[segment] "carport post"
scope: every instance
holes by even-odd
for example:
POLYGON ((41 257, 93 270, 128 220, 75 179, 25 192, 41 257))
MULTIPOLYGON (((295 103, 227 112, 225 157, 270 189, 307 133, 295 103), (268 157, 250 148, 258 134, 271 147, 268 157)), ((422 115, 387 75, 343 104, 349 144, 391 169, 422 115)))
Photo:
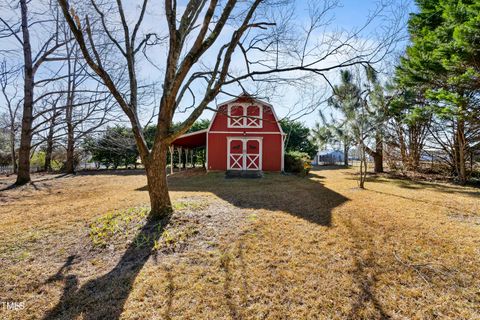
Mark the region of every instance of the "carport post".
POLYGON ((179 155, 179 171, 181 171, 182 161, 182 147, 178 147, 180 148, 177 148, 179 155))
POLYGON ((192 149, 190 153, 191 162, 192 168, 194 168, 193 157, 194 150, 192 149))
POLYGON ((170 156, 170 174, 173 174, 173 160, 174 146, 172 145, 169 146, 170 156))

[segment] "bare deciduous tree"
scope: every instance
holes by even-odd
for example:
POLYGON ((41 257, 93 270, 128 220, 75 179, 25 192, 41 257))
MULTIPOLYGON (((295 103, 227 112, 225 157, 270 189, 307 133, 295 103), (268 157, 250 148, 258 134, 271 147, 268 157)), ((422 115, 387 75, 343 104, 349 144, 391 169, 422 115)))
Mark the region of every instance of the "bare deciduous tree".
MULTIPOLYGON (((255 81, 272 82, 291 82, 313 75, 328 81, 328 73, 333 70, 358 64, 368 64, 380 60, 395 41, 396 30, 391 30, 383 40, 373 43, 359 38, 360 31, 340 34, 329 32, 321 28, 331 23, 328 13, 337 1, 311 2, 309 9, 310 16, 306 27, 296 29, 293 25, 292 1, 278 0, 221 1, 215 0, 189 0, 181 13, 175 0, 165 0, 164 5, 164 15, 167 35, 149 32, 140 37, 141 26, 147 10, 148 0, 144 0, 136 18, 128 17, 122 1, 118 0, 113 4, 109 2, 90 1, 96 12, 95 18, 82 12, 82 2, 77 1, 74 6, 67 0, 57 0, 88 65, 100 77, 130 121, 139 153, 146 170, 152 215, 160 218, 172 211, 166 177, 167 153, 168 147, 177 137, 186 132, 212 101, 229 86, 255 81), (147 148, 139 114, 139 78, 137 74, 138 63, 148 46, 154 44, 162 46, 166 53, 165 64, 157 70, 163 71, 162 92, 159 107, 155 140, 152 149, 147 148), (101 44, 96 40, 100 29, 114 46, 127 67, 129 83, 128 89, 119 88, 106 65, 106 60, 97 53, 101 44), (190 104, 189 115, 177 129, 172 128, 173 118, 180 105, 190 104), (195 85, 202 85, 201 94, 195 94, 195 85)), ((382 12, 380 7, 370 18, 382 12)))
MULTIPOLYGON (((19 185, 24 184, 30 181, 30 157, 32 145, 34 114, 34 109, 35 103, 42 99, 43 95, 38 98, 34 99, 35 77, 44 62, 57 60, 52 55, 60 48, 65 45, 66 41, 58 39, 58 22, 59 17, 55 8, 49 3, 44 3, 42 8, 44 12, 33 14, 29 12, 29 6, 34 4, 25 0, 20 0, 18 7, 12 8, 20 10, 20 23, 15 20, 9 21, 3 18, 0 18, 3 27, 1 28, 2 37, 9 36, 17 41, 21 48, 23 53, 23 103, 21 129, 18 162, 18 170, 16 184, 19 185), (37 29, 44 25, 46 30, 50 30, 51 35, 32 40, 30 30, 33 24, 37 29), (39 48, 35 53, 33 48, 32 43, 38 44, 39 48)), ((46 92, 45 96, 51 94, 46 92)))
POLYGON ((8 132, 9 138, 9 145, 11 162, 13 169, 13 173, 17 173, 17 158, 16 153, 17 137, 20 126, 19 112, 21 100, 18 99, 17 81, 18 77, 18 72, 13 68, 9 68, 5 60, 0 63, 0 85, 6 109, 2 116, 2 127, 8 132))

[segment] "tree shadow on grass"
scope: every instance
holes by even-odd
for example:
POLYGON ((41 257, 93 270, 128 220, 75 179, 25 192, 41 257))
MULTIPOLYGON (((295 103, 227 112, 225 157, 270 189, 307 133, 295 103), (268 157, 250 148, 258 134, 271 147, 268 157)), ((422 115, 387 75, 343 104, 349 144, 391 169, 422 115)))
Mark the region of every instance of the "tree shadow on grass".
POLYGON ((146 174, 144 169, 142 168, 138 168, 136 169, 106 169, 90 170, 86 170, 78 171, 76 174, 79 176, 88 176, 107 175, 125 176, 140 175, 144 175, 146 174))
POLYGON ((347 169, 351 168, 351 166, 341 165, 317 165, 313 167, 315 171, 316 170, 324 171, 339 170, 347 169))
MULTIPOLYGON (((271 174, 266 174, 264 179, 254 180, 248 179, 223 179, 220 174, 210 174, 186 179, 172 177, 169 181, 171 191, 210 192, 238 207, 248 209, 263 209, 275 211, 279 210, 314 223, 324 226, 331 226, 332 220, 332 210, 345 202, 349 199, 323 185, 322 178, 319 174, 323 168, 315 168, 314 175, 304 178, 271 174)), ((352 304, 351 311, 348 317, 354 319, 361 317, 362 312, 370 306, 378 319, 389 319, 390 317, 376 296, 375 288, 376 276, 370 272, 375 267, 376 259, 375 254, 371 253, 363 259, 354 256, 354 281, 358 288, 358 295, 352 297, 352 304)), ((244 315, 243 307, 247 304, 247 297, 242 295, 242 290, 237 292, 233 288, 233 262, 229 255, 225 255, 220 263, 224 274, 224 297, 231 319, 241 319, 244 315)), ((238 257, 242 275, 245 276, 245 268, 243 258, 242 246, 240 243, 238 257)), ((244 278, 241 287, 243 291, 248 292, 248 283, 244 278)), ((359 237, 350 225, 350 229, 355 240, 359 237)), ((361 249, 356 244, 354 251, 358 253, 361 249)))
POLYGON ((170 269, 166 268, 165 271, 166 271, 167 289, 167 295, 166 306, 165 310, 163 314, 164 319, 169 320, 171 319, 171 315, 170 317, 173 301, 173 300, 175 293, 175 285, 173 277, 172 272, 170 269))
POLYGON ((223 286, 223 291, 224 299, 228 309, 231 319, 243 319, 247 318, 245 308, 248 304, 248 296, 251 289, 248 280, 248 276, 245 259, 245 245, 242 239, 239 239, 239 242, 235 252, 223 251, 220 262, 220 267, 221 267, 224 279, 223 286), (240 284, 238 289, 235 289, 234 283, 235 279, 235 270, 238 269, 240 278, 240 284))
MULTIPOLYGON (((476 190, 471 188, 466 188, 462 186, 439 184, 416 181, 407 179, 403 180, 398 178, 387 178, 380 176, 370 175, 366 181, 365 190, 379 194, 388 197, 393 197, 423 204, 435 206, 439 206, 451 209, 453 211, 457 211, 459 207, 442 202, 433 201, 428 197, 417 196, 417 193, 408 192, 404 192, 400 189, 405 189, 414 191, 417 190, 426 190, 435 193, 455 194, 480 199, 480 190, 476 190), (376 190, 369 186, 369 183, 379 184, 381 183, 390 184, 399 187, 399 193, 395 191, 391 192, 376 190)), ((465 212, 471 214, 476 214, 476 212, 464 209, 461 209, 465 212)), ((349 180, 356 180, 356 177, 350 177, 349 180)))
MULTIPOLYGON (((330 227, 332 218, 332 210, 347 201, 349 199, 325 187, 318 176, 311 175, 304 178, 273 173, 266 173, 264 178, 258 179, 225 179, 223 173, 210 173, 193 175, 186 178, 179 175, 169 177, 169 190, 175 192, 210 192, 237 207, 247 209, 278 211, 283 211, 314 223, 330 227)), ((144 186, 136 191, 146 191, 148 186, 144 186)))
POLYGON ((64 281, 64 288, 63 293, 58 304, 46 313, 43 320, 58 319, 73 319, 81 315, 85 319, 119 319, 123 310, 124 305, 132 289, 135 279, 151 255, 155 240, 158 240, 164 228, 169 223, 169 217, 159 221, 149 218, 147 222, 137 234, 119 261, 113 269, 105 275, 89 281, 80 287, 78 287, 78 278, 74 275, 65 275, 71 265, 74 258, 69 257, 66 262, 58 272, 50 278, 47 282, 62 280, 64 281))
POLYGON ((372 316, 373 319, 389 319, 391 318, 385 310, 379 300, 377 299, 374 288, 377 281, 377 274, 369 274, 367 269, 372 267, 375 262, 374 255, 370 254, 365 260, 355 259, 355 267, 354 271, 355 277, 355 281, 360 288, 360 292, 353 304, 348 319, 358 319, 360 314, 365 313, 363 309, 370 305, 371 305, 376 316, 372 316))
POLYGON ((39 188, 36 184, 36 183, 49 181, 52 180, 60 179, 73 175, 69 174, 65 173, 66 174, 46 174, 40 178, 38 179, 32 179, 29 183, 21 185, 17 185, 16 183, 12 183, 2 188, 0 188, 0 192, 14 189, 22 187, 26 185, 28 186, 29 185, 33 186, 34 189, 38 191, 40 189, 39 188))
POLYGON ((363 226, 353 223, 350 216, 342 222, 346 226, 353 243, 353 257, 354 263, 353 276, 353 280, 358 289, 358 293, 352 303, 348 319, 354 319, 370 317, 372 319, 390 319, 391 317, 378 299, 375 288, 378 281, 380 266, 377 265, 377 260, 375 247, 375 243, 368 232, 364 230, 363 226), (373 314, 366 315, 366 313, 373 313, 373 314))
MULTIPOLYGON (((457 194, 466 195, 472 197, 480 198, 480 189, 473 185, 464 186, 446 182, 435 182, 416 180, 409 177, 390 174, 369 174, 367 177, 366 182, 385 183, 391 184, 403 189, 414 190, 428 190, 448 194, 457 194)), ((351 180, 356 180, 359 178, 352 175, 351 180)))
POLYGON ((235 297, 236 293, 231 289, 233 278, 231 267, 231 257, 227 254, 223 254, 221 261, 221 267, 224 274, 224 285, 223 283, 224 298, 227 305, 230 317, 234 320, 241 319, 243 318, 243 313, 239 305, 236 301, 235 297))

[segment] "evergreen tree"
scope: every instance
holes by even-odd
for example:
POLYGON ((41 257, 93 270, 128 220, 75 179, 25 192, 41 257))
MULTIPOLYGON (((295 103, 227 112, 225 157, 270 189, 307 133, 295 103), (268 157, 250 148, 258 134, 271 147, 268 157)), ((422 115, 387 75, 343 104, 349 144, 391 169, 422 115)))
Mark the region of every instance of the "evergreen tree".
MULTIPOLYGON (((444 151, 450 154, 455 170, 460 182, 464 183, 467 178, 466 165, 466 157, 475 141, 469 141, 471 127, 479 125, 478 113, 480 109, 478 90, 480 86, 480 38, 480 2, 473 0, 444 0, 440 1, 426 0, 417 0, 419 12, 412 15, 409 21, 409 29, 412 43, 408 48, 397 70, 397 80, 399 84, 408 87, 421 88, 428 99, 428 107, 439 121, 450 121, 447 125, 452 128, 451 150, 446 146, 444 151)), ((435 136, 438 142, 442 145, 442 140, 435 136)))
POLYGON ((413 88, 394 86, 395 94, 388 108, 388 120, 389 126, 387 132, 386 144, 394 149, 398 150, 399 155, 403 168, 407 170, 418 171, 420 167, 421 156, 425 143, 425 139, 428 133, 428 129, 431 125, 431 113, 428 108, 425 108, 425 98, 420 89, 413 88))
POLYGON ((285 143, 285 152, 296 151, 308 154, 311 158, 315 155, 317 151, 315 144, 311 141, 310 136, 310 129, 301 122, 287 119, 283 119, 279 121, 282 129, 287 135, 285 143))
POLYGON ((372 128, 366 106, 366 101, 362 95, 362 91, 359 85, 354 82, 353 74, 347 70, 341 71, 341 84, 334 86, 332 96, 329 100, 329 104, 338 112, 342 115, 338 121, 341 123, 341 127, 353 137, 357 146, 360 151, 360 177, 359 184, 360 188, 364 188, 364 184, 366 176, 367 163, 366 158, 367 140, 372 128))
POLYGON ((122 126, 117 126, 113 127, 107 128, 106 132, 100 137, 96 139, 92 138, 87 138, 84 143, 84 149, 92 154, 92 160, 106 166, 107 168, 112 167, 115 169, 119 166, 123 166, 127 167, 130 165, 136 165, 138 154, 133 135, 130 128, 122 126))

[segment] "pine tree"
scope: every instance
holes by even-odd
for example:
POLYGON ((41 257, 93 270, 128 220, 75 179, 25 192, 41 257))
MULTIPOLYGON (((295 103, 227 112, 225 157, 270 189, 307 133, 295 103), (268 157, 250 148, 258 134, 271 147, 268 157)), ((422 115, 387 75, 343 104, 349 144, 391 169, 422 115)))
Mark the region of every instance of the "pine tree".
POLYGON ((419 12, 412 15, 409 21, 409 30, 412 43, 408 48, 397 70, 397 80, 402 86, 421 88, 429 100, 429 107, 436 116, 443 120, 448 119, 454 129, 452 139, 453 143, 451 152, 456 173, 461 183, 465 183, 467 178, 466 165, 466 156, 469 152, 470 144, 465 133, 472 124, 478 125, 478 112, 480 111, 478 101, 478 91, 480 87, 480 36, 480 2, 473 0, 456 1, 450 0, 435 1, 431 0, 417 0, 419 12))

